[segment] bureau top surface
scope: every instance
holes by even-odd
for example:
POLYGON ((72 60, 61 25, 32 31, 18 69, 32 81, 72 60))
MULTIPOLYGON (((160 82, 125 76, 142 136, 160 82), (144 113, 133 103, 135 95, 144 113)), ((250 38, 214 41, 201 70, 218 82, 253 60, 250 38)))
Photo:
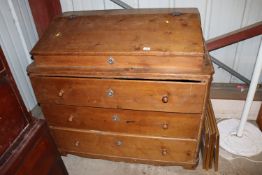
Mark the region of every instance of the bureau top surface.
POLYGON ((135 10, 116 10, 71 12, 65 13, 55 19, 46 32, 36 45, 31 52, 34 55, 111 55, 165 55, 202 56, 204 53, 204 49, 199 12, 195 9, 137 9, 135 10))

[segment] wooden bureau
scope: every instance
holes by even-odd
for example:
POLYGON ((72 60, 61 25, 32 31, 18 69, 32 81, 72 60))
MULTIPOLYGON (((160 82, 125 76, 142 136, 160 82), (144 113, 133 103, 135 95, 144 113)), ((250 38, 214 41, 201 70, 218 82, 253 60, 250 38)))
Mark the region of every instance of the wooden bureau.
POLYGON ((28 68, 29 75, 37 98, 41 106, 59 150, 63 153, 67 153, 96 158, 163 165, 181 165, 187 168, 194 168, 198 162, 200 139, 206 102, 209 96, 209 90, 213 72, 212 64, 205 50, 201 27, 199 12, 195 9, 138 9, 136 10, 116 10, 75 12, 65 13, 54 20, 47 31, 32 50, 34 61, 28 68))

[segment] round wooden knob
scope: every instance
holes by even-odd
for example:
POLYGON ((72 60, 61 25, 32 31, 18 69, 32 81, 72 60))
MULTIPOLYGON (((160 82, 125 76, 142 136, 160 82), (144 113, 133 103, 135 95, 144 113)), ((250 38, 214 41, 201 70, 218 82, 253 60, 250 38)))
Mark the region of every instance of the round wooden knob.
POLYGON ((166 150, 165 148, 161 150, 162 155, 164 156, 168 154, 167 148, 166 150))
POLYGON ((64 95, 64 91, 65 90, 61 89, 58 94, 59 97, 62 97, 64 95))
POLYGON ((164 130, 168 129, 168 123, 164 123, 163 122, 162 127, 164 130))
POLYGON ((76 141, 75 144, 76 147, 78 147, 80 143, 79 141, 76 141))
POLYGON ((74 117, 72 114, 71 114, 68 119, 69 122, 72 122, 74 117))
POLYGON ((163 96, 162 99, 163 104, 164 103, 168 103, 168 96, 163 96))

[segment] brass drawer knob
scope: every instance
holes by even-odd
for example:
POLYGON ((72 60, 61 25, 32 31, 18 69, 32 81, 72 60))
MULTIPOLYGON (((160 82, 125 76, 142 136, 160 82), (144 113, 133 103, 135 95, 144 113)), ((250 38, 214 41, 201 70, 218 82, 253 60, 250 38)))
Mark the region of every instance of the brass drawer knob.
POLYGON ((116 114, 115 113, 112 117, 112 121, 116 122, 120 121, 120 117, 116 114))
POLYGON ((162 99, 163 104, 164 103, 168 103, 168 96, 163 96, 162 99))
POLYGON ((162 129, 166 130, 167 128, 168 130, 169 125, 168 127, 168 123, 163 123, 162 125, 162 129))
POLYGON ((107 61, 109 65, 110 64, 114 64, 115 61, 114 60, 112 56, 110 56, 107 61))
POLYGON ((76 141, 75 144, 76 147, 78 147, 80 143, 79 141, 76 141))
POLYGON ((161 151, 162 155, 165 156, 169 153, 168 152, 167 149, 163 148, 161 151))
POLYGON ((107 92, 107 96, 110 97, 114 96, 114 91, 112 89, 108 89, 107 92))
POLYGON ((120 146, 124 143, 122 141, 118 140, 117 142, 116 140, 116 145, 119 146, 120 146))
POLYGON ((59 97, 62 97, 64 95, 64 91, 65 90, 61 89, 58 94, 59 97))
POLYGON ((68 119, 69 122, 72 122, 74 117, 75 116, 71 114, 68 119))

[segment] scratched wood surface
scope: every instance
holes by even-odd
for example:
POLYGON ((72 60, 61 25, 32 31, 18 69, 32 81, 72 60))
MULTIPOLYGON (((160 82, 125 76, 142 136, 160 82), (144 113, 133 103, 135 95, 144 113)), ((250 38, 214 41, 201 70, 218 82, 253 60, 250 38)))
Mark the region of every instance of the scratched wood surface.
POLYGON ((55 127, 51 129, 51 130, 58 146, 62 150, 70 153, 92 155, 100 157, 106 156, 107 157, 113 157, 121 159, 122 158, 130 159, 130 160, 134 159, 139 162, 140 161, 151 163, 156 162, 160 162, 168 164, 182 164, 180 165, 194 164, 193 158, 195 154, 196 141, 187 139, 186 140, 180 139, 164 139, 153 137, 145 137, 133 135, 119 134, 95 131, 66 129, 55 127))
POLYGON ((140 110, 174 112, 197 113, 201 113, 203 109, 205 94, 207 90, 206 83, 179 82, 159 81, 122 80, 100 79, 76 78, 48 77, 31 77, 31 79, 37 98, 40 103, 59 104, 81 106, 101 107, 108 108, 116 108, 140 110))
POLYGON ((196 132, 199 128, 201 120, 201 114, 190 114, 168 113, 163 112, 141 111, 118 109, 111 109, 90 107, 70 106, 60 105, 46 104, 42 104, 41 106, 49 125, 52 126, 80 129, 91 130, 107 131, 120 133, 137 134, 139 135, 142 134, 146 136, 152 136, 171 137, 186 138, 197 139, 197 132, 196 132))
MULTIPOLYGON (((195 55, 199 56, 203 55, 204 51, 202 34, 200 20, 200 16, 195 9, 184 10, 164 9, 143 10, 124 10, 88 12, 72 12, 57 18, 56 19, 31 52, 34 55, 57 55, 61 54, 76 55, 109 55, 113 54, 124 55, 195 55)), ((193 59, 194 57, 189 57, 193 59)))
POLYGON ((43 111, 46 117, 60 151, 65 154, 69 153, 97 158, 113 159, 117 161, 131 161, 145 163, 152 163, 160 165, 182 165, 186 168, 193 168, 197 165, 201 130, 205 107, 213 72, 212 64, 205 50, 200 23, 200 17, 195 9, 165 9, 143 10, 123 10, 80 12, 74 12, 66 13, 56 19, 32 51, 35 62, 27 68, 38 100, 43 107, 43 111))

